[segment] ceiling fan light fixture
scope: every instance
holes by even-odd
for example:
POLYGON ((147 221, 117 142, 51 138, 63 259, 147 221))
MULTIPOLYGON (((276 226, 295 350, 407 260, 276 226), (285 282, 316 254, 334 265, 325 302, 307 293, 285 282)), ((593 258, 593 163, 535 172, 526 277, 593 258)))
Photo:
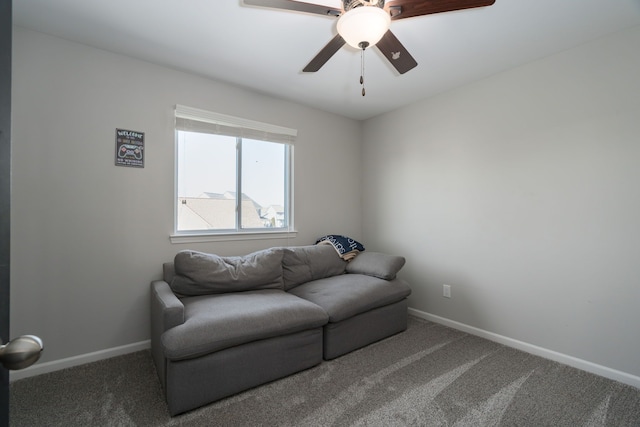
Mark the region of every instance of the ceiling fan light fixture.
POLYGON ((390 14, 378 7, 374 6, 362 6, 350 10, 344 13, 339 19, 337 23, 337 31, 347 44, 355 48, 362 48, 362 46, 372 46, 379 42, 390 27, 390 14))

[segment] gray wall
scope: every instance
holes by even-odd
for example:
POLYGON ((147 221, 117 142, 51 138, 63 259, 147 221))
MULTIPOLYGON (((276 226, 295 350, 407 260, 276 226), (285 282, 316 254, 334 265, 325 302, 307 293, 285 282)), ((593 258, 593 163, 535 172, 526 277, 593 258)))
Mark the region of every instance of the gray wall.
POLYGON ((161 276, 161 263, 172 259, 177 250, 189 248, 227 255, 239 255, 270 246, 314 244, 316 238, 327 233, 341 233, 361 239, 361 188, 358 178, 361 172, 360 147, 361 123, 205 79, 23 29, 14 28, 13 168, 11 267, 12 336, 27 333, 41 336, 45 342, 43 363, 149 340, 148 304, 149 282, 161 276), (295 151, 295 215, 298 234, 296 239, 190 244, 170 244, 169 236, 173 229, 174 139, 172 108, 176 103, 298 129, 295 151), (115 128, 123 128, 145 132, 146 156, 144 169, 114 167, 115 128), (328 207, 335 204, 347 208, 339 210, 328 207), (352 171, 348 177, 335 171, 352 171))
POLYGON ((366 122, 363 129, 364 235, 372 248, 402 252, 408 260, 402 276, 412 284, 411 306, 418 310, 640 377, 638 326, 640 322, 640 50, 640 26, 497 75, 366 122), (442 298, 442 284, 452 285, 452 299, 442 298))
POLYGON ((22 29, 14 31, 12 248, 12 335, 31 333, 45 338, 45 363, 148 340, 148 282, 160 276, 160 264, 186 247, 228 255, 245 253, 276 244, 307 244, 323 233, 341 233, 360 238, 372 250, 402 253, 409 262, 400 274, 413 285, 412 308, 638 376, 637 355, 640 351, 635 325, 640 324, 639 242, 640 122, 640 28, 635 28, 506 72, 369 121, 364 124, 176 71, 22 29), (173 149, 172 106, 178 103, 299 129, 295 155, 297 239, 176 245, 169 242, 173 221, 173 149), (141 170, 113 166, 114 134, 116 126, 146 132, 146 167, 141 170), (452 285, 452 299, 442 298, 442 283, 452 285), (328 209, 329 202, 350 207, 344 210, 328 209))

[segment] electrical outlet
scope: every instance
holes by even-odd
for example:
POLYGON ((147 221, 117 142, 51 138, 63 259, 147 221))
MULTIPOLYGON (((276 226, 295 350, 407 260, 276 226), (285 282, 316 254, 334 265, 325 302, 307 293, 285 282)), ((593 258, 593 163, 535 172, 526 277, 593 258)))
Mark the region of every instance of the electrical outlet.
POLYGON ((449 285, 443 284, 443 297, 450 298, 451 298, 451 286, 449 285))

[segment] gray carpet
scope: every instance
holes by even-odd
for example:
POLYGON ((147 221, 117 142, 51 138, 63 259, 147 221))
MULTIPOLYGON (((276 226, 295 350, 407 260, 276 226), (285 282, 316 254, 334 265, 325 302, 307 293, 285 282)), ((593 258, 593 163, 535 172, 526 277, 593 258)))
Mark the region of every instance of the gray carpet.
POLYGON ((11 426, 447 426, 640 426, 640 390, 439 325, 411 317, 407 331, 337 359, 284 379, 262 386, 173 418, 169 417, 149 352, 144 351, 14 382, 11 387, 11 426))

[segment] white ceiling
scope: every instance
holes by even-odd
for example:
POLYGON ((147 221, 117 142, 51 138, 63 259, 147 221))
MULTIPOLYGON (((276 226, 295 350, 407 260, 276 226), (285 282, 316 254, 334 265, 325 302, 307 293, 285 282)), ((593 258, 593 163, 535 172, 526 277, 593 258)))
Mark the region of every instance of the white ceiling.
MULTIPOLYGON (((338 51, 324 67, 315 73, 302 73, 302 69, 336 33, 335 18, 286 11, 245 6, 238 0, 13 0, 14 24, 78 42, 204 76, 356 119, 366 119, 456 87, 632 26, 640 25, 640 0, 496 0, 494 6, 405 19, 392 22, 391 29, 420 65, 404 75, 399 75, 376 49, 367 50, 365 56, 365 98, 360 93, 360 52, 347 46, 338 51)), ((317 0, 318 4, 340 7, 340 0, 317 0)))

